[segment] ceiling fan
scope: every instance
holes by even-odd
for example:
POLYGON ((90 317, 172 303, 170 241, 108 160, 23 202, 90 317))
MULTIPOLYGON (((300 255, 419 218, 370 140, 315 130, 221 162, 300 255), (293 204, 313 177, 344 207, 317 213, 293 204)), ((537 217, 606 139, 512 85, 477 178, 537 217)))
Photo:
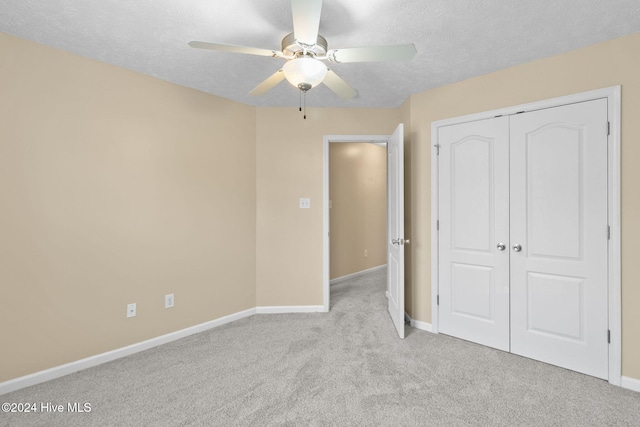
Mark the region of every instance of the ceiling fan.
POLYGON ((357 95, 356 91, 333 71, 328 68, 323 61, 342 63, 405 60, 412 59, 416 52, 415 46, 411 44, 388 46, 345 48, 347 49, 328 49, 327 39, 318 34, 322 4, 322 0, 291 0, 294 31, 283 38, 280 51, 266 49, 197 41, 188 42, 189 46, 196 48, 281 58, 287 61, 283 67, 250 91, 251 95, 263 95, 286 78, 293 85, 305 93, 312 88, 322 83, 339 96, 345 99, 350 99, 357 95))

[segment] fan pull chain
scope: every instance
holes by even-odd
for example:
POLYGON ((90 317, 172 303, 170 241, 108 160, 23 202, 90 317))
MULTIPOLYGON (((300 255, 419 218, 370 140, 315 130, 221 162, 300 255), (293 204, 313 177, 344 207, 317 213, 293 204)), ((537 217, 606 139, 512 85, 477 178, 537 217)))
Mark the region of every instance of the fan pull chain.
POLYGON ((299 111, 303 113, 303 117, 306 121, 306 96, 307 90, 302 90, 301 88, 299 95, 299 102, 300 100, 299 107, 299 111))

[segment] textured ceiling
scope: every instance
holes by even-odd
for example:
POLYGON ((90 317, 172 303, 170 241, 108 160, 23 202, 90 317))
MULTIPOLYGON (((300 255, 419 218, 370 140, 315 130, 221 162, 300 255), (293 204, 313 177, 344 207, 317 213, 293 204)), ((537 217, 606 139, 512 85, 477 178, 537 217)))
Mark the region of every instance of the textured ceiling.
MULTIPOLYGON (((307 106, 338 107, 398 107, 411 94, 548 56, 640 31, 640 0, 324 0, 319 33, 329 41, 329 48, 338 48, 415 43, 418 54, 409 62, 333 64, 331 68, 359 92, 357 97, 345 101, 321 85, 307 94, 307 106)), ((283 65, 280 59, 188 48, 187 42, 194 40, 249 46, 279 50, 281 39, 293 29, 289 0, 135 0, 0 0, 0 31, 230 99, 257 106, 298 106, 298 91, 285 81, 262 97, 249 96, 248 92, 283 65)))

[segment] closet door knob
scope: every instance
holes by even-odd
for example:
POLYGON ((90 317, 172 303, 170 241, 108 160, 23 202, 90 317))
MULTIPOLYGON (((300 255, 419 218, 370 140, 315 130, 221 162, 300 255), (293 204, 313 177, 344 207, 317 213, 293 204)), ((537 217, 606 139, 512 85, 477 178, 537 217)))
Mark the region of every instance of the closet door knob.
POLYGON ((522 250, 522 246, 521 245, 516 243, 516 244, 513 245, 513 250, 516 252, 520 252, 522 250))
POLYGON ((506 249, 506 245, 503 243, 498 243, 497 245, 497 249, 501 251, 504 251, 506 249))

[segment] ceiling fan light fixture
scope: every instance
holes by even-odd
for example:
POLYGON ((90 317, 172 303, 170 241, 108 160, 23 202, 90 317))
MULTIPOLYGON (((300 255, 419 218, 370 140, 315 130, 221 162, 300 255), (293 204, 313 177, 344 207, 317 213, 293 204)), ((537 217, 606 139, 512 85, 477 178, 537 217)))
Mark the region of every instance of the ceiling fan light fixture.
POLYGON ((310 57, 300 57, 289 61, 284 64, 283 70, 285 78, 295 87, 306 92, 308 90, 316 86, 322 82, 327 74, 328 69, 325 64, 318 60, 310 57))

